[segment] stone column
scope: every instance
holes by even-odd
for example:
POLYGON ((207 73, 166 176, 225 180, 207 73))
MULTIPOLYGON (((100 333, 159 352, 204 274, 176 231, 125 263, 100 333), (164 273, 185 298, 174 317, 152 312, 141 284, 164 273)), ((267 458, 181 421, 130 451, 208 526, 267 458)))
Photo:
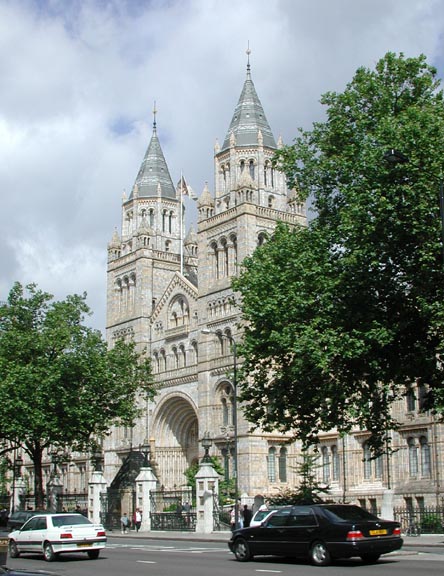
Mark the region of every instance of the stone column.
POLYGON ((26 488, 24 479, 20 476, 15 479, 13 489, 13 497, 12 508, 15 512, 22 509, 22 496, 26 493, 26 488))
POLYGON ((107 483, 103 475, 103 471, 101 470, 96 470, 92 473, 91 478, 88 484, 88 518, 95 524, 103 523, 101 516, 101 495, 107 491, 107 483))
POLYGON ((196 532, 209 533, 213 532, 214 522, 214 498, 218 496, 219 480, 219 476, 210 461, 201 461, 199 470, 195 476, 196 482, 196 509, 197 515, 196 532))
POLYGON ((142 466, 138 475, 136 478, 136 507, 142 511, 142 521, 140 531, 151 531, 151 502, 150 495, 151 491, 155 490, 157 485, 157 479, 152 470, 149 464, 146 466, 142 466))
POLYGON ((61 512, 61 503, 60 496, 63 491, 63 484, 58 475, 53 473, 47 485, 47 505, 48 511, 53 512, 61 512))
POLYGON ((381 513, 381 518, 388 520, 394 520, 393 498, 394 492, 390 489, 385 490, 382 498, 381 513))

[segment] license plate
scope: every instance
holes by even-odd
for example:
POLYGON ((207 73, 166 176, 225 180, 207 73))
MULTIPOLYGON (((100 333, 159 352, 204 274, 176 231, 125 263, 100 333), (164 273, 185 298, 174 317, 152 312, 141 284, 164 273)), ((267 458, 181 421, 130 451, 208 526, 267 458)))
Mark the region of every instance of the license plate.
POLYGON ((88 547, 92 546, 88 543, 78 543, 77 546, 79 548, 88 547))
POLYGON ((370 533, 369 531, 370 536, 386 535, 387 534, 387 530, 385 529, 380 529, 378 530, 370 530, 370 533))

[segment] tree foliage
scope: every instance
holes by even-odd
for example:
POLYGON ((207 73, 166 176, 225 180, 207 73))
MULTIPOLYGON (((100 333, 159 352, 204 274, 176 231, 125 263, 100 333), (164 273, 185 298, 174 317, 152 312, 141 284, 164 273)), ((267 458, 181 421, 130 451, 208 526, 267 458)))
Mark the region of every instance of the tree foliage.
POLYGON ((86 327, 82 322, 90 312, 85 300, 86 296, 70 295, 63 301, 53 301, 52 296, 40 290, 33 283, 25 287, 16 282, 9 294, 8 302, 0 307, 0 437, 12 447, 21 446, 32 460, 35 468, 35 491, 38 508, 42 505, 43 496, 42 475, 42 459, 45 449, 87 450, 115 424, 131 425, 139 413, 137 398, 141 394, 152 396, 154 392, 151 377, 150 362, 137 353, 133 343, 118 342, 109 350, 99 331, 86 327))
POLYGON ((295 489, 288 488, 282 489, 277 493, 267 497, 267 501, 269 505, 303 505, 307 504, 320 503, 324 501, 320 494, 327 494, 329 490, 329 486, 322 483, 318 480, 316 470, 320 468, 319 459, 319 454, 316 452, 311 452, 304 450, 301 455, 301 459, 295 468, 298 476, 300 479, 299 486, 295 489))
POLYGON ((394 400, 403 395, 408 387, 418 383, 429 386, 428 406, 439 412, 444 407, 442 357, 444 349, 443 328, 444 264, 442 255, 439 189, 444 177, 444 118, 443 95, 434 68, 428 65, 424 56, 410 58, 389 53, 371 70, 361 67, 342 93, 326 93, 320 101, 326 108, 325 120, 314 124, 311 131, 301 131, 293 145, 278 151, 275 161, 303 197, 311 196, 317 216, 304 228, 293 228, 279 224, 272 238, 247 259, 233 289, 240 291, 246 336, 240 351, 244 357, 242 391, 247 418, 266 429, 292 430, 307 446, 317 440, 318 432, 334 428, 347 433, 355 425, 370 431, 370 446, 380 452, 386 430, 395 427, 390 408, 394 400), (384 152, 393 148, 402 151, 409 161, 391 166, 384 158, 384 152))

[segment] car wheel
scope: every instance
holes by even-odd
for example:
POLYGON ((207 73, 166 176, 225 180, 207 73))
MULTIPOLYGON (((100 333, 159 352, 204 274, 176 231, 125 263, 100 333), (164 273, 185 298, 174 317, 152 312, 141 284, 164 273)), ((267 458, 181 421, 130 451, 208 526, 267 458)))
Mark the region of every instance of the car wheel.
POLYGON ((44 557, 47 562, 51 562, 55 560, 56 558, 56 554, 52 546, 49 542, 45 542, 43 547, 43 551, 44 557))
POLYGON ((97 559, 99 557, 100 551, 101 550, 91 550, 87 552, 89 559, 97 559))
POLYGON ((365 554, 361 555, 361 558, 364 563, 369 563, 367 564, 375 563, 379 560, 380 556, 380 554, 365 554))
POLYGON ((233 550, 234 554, 237 560, 241 562, 245 562, 251 559, 252 555, 248 544, 246 540, 242 538, 239 538, 234 541, 233 550))
POLYGON ((10 539, 8 549, 8 553, 11 558, 18 558, 20 555, 16 542, 10 539))
POLYGON ((328 550, 326 544, 320 541, 316 541, 312 546, 310 550, 310 559, 313 565, 318 566, 328 566, 331 562, 331 556, 328 550))

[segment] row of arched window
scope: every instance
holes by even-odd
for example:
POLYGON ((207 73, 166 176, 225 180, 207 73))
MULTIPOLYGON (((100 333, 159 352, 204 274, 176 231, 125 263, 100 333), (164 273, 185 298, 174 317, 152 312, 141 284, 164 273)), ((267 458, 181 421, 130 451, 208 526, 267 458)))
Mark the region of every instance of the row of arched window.
POLYGON ((234 303, 232 297, 227 297, 208 302, 208 318, 214 318, 232 314, 234 310, 234 303))
POLYGON ((173 345, 167 353, 166 348, 162 348, 153 352, 153 372, 160 373, 169 370, 179 369, 191 365, 197 364, 198 360, 198 349, 197 342, 193 340, 190 344, 190 348, 187 349, 184 344, 173 345))
MULTIPOLYGON (((176 214, 174 210, 165 208, 163 208, 161 212, 161 228, 162 232, 173 233, 174 229, 174 222, 176 218, 176 214)), ((155 228, 155 212, 154 208, 142 208, 140 211, 140 218, 146 218, 150 228, 155 228)), ((127 234, 130 235, 133 229, 134 223, 133 225, 134 214, 133 210, 129 210, 131 211, 126 212, 125 218, 127 222, 127 234)))
POLYGON ((270 483, 281 482, 287 482, 287 462, 288 452, 287 448, 283 446, 279 448, 272 446, 268 449, 267 464, 268 479, 270 483))
POLYGON ((210 245, 210 256, 212 276, 217 279, 234 276, 236 274, 237 266, 237 238, 235 234, 232 234, 228 237, 221 237, 218 241, 214 240, 210 245))
MULTIPOLYGON (((408 467, 410 477, 415 478, 419 477, 428 478, 431 476, 431 452, 427 437, 424 434, 418 437, 412 436, 407 438, 408 456, 408 467)), ((321 447, 321 467, 322 481, 326 484, 339 481, 340 473, 340 460, 337 445, 321 447)), ((377 457, 373 456, 369 445, 366 441, 362 446, 363 480, 379 480, 383 478, 384 464, 384 459, 382 454, 377 457)))
MULTIPOLYGON (((237 180, 247 170, 250 177, 254 181, 256 177, 257 163, 255 159, 249 158, 251 159, 240 159, 236 171, 237 180)), ((275 176, 273 167, 271 161, 267 160, 264 164, 263 173, 263 180, 264 186, 273 188, 275 184, 275 176)), ((231 171, 231 166, 229 162, 224 163, 226 164, 222 164, 220 168, 222 187, 224 191, 228 190, 230 185, 231 171)))
POLYGON ((182 297, 176 297, 171 303, 169 308, 168 319, 168 328, 174 328, 180 326, 185 326, 189 324, 190 318, 190 310, 187 301, 182 297))
POLYGON ((135 273, 131 273, 122 277, 117 278, 115 284, 115 290, 117 298, 117 303, 118 313, 123 313, 134 308, 136 293, 136 277, 135 273))

